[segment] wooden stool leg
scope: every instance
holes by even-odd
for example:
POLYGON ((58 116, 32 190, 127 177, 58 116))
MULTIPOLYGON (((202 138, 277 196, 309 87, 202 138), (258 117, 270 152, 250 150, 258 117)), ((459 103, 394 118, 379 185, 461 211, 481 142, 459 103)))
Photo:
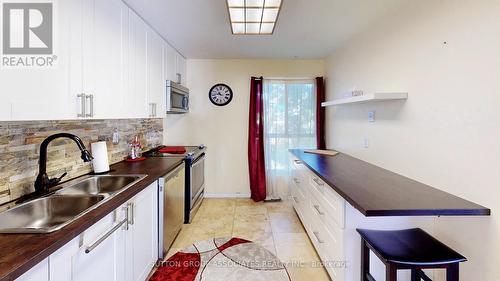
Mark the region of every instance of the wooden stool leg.
POLYGON ((447 278, 445 279, 448 281, 458 281, 459 279, 459 263, 454 263, 449 266, 446 271, 447 278))
POLYGON ((361 281, 369 281, 368 277, 367 276, 369 273, 370 256, 369 253, 370 252, 365 240, 364 242, 363 238, 361 241, 361 281))
POLYGON ((420 276, 419 271, 418 269, 412 269, 411 272, 411 281, 419 281, 421 280, 420 276))
POLYGON ((386 265, 386 281, 397 281, 397 268, 389 263, 389 264, 386 265))

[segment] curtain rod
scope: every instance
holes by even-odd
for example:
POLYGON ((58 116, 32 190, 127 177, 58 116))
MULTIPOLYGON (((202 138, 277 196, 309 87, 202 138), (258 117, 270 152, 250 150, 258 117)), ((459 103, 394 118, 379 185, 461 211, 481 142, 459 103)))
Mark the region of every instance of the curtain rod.
POLYGON ((275 80, 313 80, 317 78, 315 77, 264 77, 264 79, 275 80))

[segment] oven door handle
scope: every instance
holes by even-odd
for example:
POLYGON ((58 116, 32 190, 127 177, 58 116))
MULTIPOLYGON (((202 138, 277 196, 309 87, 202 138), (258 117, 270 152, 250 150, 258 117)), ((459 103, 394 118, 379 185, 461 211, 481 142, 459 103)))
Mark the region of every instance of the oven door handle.
POLYGON ((200 156, 193 161, 192 167, 194 167, 201 163, 202 161, 200 160, 204 160, 205 154, 206 153, 202 153, 200 156))

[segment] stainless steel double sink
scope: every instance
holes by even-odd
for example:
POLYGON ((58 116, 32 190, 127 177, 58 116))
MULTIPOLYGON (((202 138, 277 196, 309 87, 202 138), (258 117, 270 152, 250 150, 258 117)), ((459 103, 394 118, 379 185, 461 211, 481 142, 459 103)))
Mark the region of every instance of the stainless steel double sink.
POLYGON ((0 233, 48 233, 58 230, 74 221, 102 204, 108 200, 146 177, 146 175, 91 175, 78 178, 59 185, 53 194, 16 205, 5 211, 0 213, 0 233))

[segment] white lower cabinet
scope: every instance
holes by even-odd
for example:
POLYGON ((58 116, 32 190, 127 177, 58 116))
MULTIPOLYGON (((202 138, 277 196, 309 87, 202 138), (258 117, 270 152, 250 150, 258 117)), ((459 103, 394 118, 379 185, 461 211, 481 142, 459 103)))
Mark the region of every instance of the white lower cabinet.
POLYGON ((26 272, 18 278, 17 277, 16 281, 32 281, 30 280, 37 281, 48 281, 49 279, 49 263, 48 258, 47 258, 26 272))
POLYGON ((158 258, 157 217, 157 181, 102 219, 54 253, 48 258, 49 264, 48 279, 31 278, 22 280, 78 281, 93 281, 97 280, 116 281, 128 281, 145 280, 158 258))
MULTIPOLYGON (((291 171, 289 183, 289 188, 294 208, 303 224, 310 239, 323 263, 332 281, 344 281, 359 280, 360 268, 361 238, 355 229, 360 228, 385 230, 390 229, 401 229, 419 227, 428 231, 432 228, 432 218, 426 217, 367 217, 352 206, 330 186, 320 178, 300 160, 291 155, 290 167, 291 171)), ((370 260, 370 271, 376 280, 384 280, 385 267, 372 252, 370 260)), ((399 271, 397 280, 404 281, 412 280, 407 271, 399 271)))
POLYGON ((305 228, 307 233, 332 280, 335 281, 344 280, 344 262, 346 258, 344 254, 343 240, 345 207, 345 200, 337 194, 320 179, 307 169, 305 165, 299 160, 292 156, 290 165, 291 169, 291 174, 289 186, 291 196, 294 207, 305 228))
POLYGON ((134 281, 145 280, 153 267, 158 258, 158 210, 157 206, 158 202, 157 184, 156 183, 133 198, 128 204, 131 219, 129 228, 126 238, 127 250, 125 256, 127 256, 127 264, 126 268, 127 276, 126 280, 134 281))

